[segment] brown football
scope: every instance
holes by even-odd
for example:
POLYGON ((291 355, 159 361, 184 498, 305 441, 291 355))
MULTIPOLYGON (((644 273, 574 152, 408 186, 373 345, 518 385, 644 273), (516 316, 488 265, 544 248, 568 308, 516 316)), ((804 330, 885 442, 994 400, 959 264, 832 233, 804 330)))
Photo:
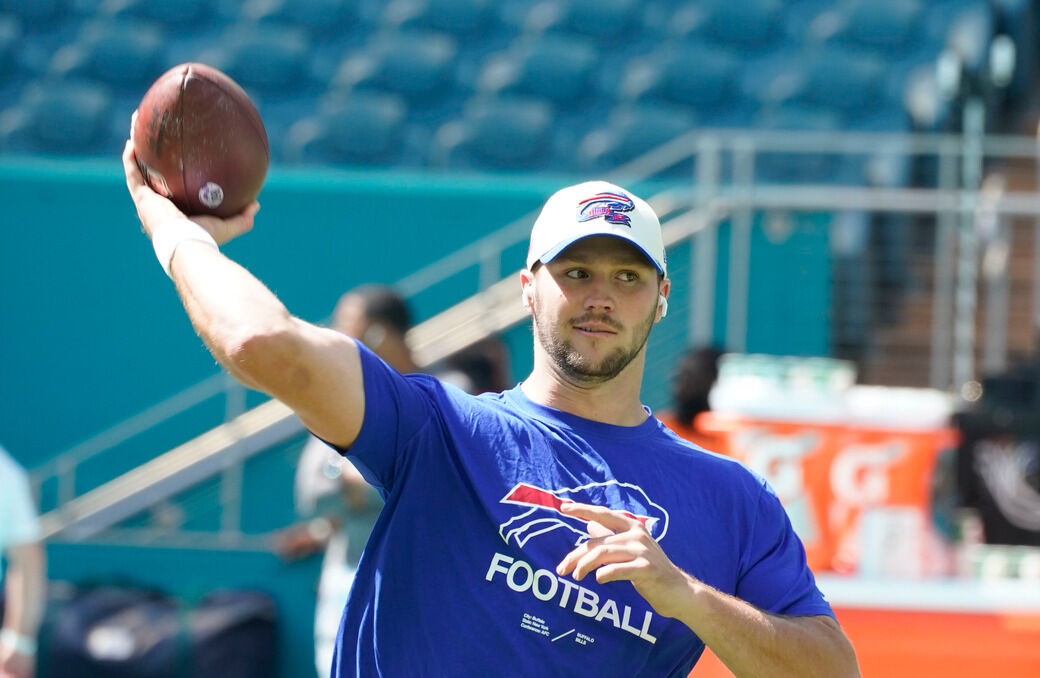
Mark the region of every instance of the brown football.
POLYGON ((269 164, 269 150, 267 134, 257 109, 244 90, 228 76, 215 68, 199 63, 185 63, 171 69, 156 80, 141 100, 131 133, 138 164, 153 189, 171 199, 188 215, 209 214, 226 217, 237 213, 259 196, 269 164))

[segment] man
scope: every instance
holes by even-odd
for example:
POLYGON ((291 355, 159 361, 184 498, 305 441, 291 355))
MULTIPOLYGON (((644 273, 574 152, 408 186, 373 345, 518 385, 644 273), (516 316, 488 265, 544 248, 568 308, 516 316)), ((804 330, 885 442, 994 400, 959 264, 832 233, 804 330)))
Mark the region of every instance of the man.
POLYGON ((333 676, 684 676, 708 644, 737 676, 858 676, 855 654, 816 587, 783 509, 763 482, 734 461, 697 451, 654 420, 638 400, 648 333, 662 314, 669 289, 659 223, 647 204, 617 187, 598 182, 567 188, 550 198, 533 228, 527 268, 520 277, 522 302, 532 314, 536 339, 534 370, 520 386, 504 393, 473 397, 424 375, 401 376, 349 337, 296 320, 256 278, 221 254, 215 245, 251 228, 256 203, 231 220, 201 219, 194 226, 142 182, 129 143, 123 155, 128 187, 161 263, 169 270, 194 324, 214 355, 242 381, 289 404, 313 433, 344 452, 387 501, 364 553, 341 623, 333 676))
POLYGON ((43 614, 46 576, 45 559, 36 511, 25 472, 4 449, 0 446, 0 553, 6 562, 6 571, 0 578, 3 585, 3 594, 0 598, 0 678, 32 678, 35 672, 37 631, 43 614))

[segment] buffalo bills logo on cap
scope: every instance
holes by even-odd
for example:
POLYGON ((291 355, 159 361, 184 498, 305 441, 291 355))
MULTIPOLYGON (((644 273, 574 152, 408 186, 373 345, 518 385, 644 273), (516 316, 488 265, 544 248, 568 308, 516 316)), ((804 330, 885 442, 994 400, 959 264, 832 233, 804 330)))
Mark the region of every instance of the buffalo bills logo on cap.
POLYGON ((580 201, 578 207, 577 220, 581 222, 588 221, 602 216, 609 223, 631 226, 631 219, 625 212, 632 211, 635 207, 633 200, 622 192, 602 192, 580 201))

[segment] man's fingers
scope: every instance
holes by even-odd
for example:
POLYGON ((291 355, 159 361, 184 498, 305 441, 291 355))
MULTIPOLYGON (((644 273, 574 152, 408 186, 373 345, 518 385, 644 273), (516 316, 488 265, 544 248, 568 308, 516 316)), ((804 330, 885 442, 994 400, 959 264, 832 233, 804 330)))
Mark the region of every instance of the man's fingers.
POLYGON ((590 520, 588 523, 588 532, 591 538, 607 537, 615 534, 615 531, 609 529, 601 523, 595 520, 590 520))
POLYGON ((588 539, 567 554, 557 567, 557 575, 566 576, 576 569, 578 564, 598 547, 602 545, 614 547, 631 543, 631 535, 623 534, 616 534, 607 530, 605 535, 588 539))
POLYGON ((137 187, 144 184, 144 180, 136 161, 136 157, 132 141, 128 139, 125 144, 122 157, 128 188, 132 195, 137 187))
POLYGON ((222 245, 235 238, 251 230, 254 224, 254 218, 260 207, 260 203, 254 200, 239 213, 226 219, 204 216, 197 216, 192 219, 203 226, 214 238, 218 245, 222 245))
POLYGON ((635 556, 626 543, 601 543, 578 557, 574 563, 572 575, 575 580, 579 581, 594 571, 599 581, 599 575, 598 570, 607 565, 619 563, 626 563, 632 561, 635 556))
POLYGON ((621 511, 612 510, 605 507, 571 502, 567 502, 560 505, 560 510, 563 514, 568 515, 589 521, 595 521, 614 532, 624 531, 641 524, 639 520, 621 511))

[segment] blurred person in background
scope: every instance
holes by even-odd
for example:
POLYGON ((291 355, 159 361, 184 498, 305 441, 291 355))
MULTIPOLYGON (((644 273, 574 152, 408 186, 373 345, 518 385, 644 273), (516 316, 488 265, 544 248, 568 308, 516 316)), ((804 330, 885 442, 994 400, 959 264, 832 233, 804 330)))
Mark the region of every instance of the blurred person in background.
POLYGON ((658 417, 670 428, 685 439, 709 451, 724 453, 725 441, 723 437, 713 432, 704 430, 698 425, 697 418, 701 413, 710 411, 709 395, 718 377, 718 363, 724 351, 712 346, 690 349, 682 356, 677 364, 672 391, 672 410, 659 413, 658 417))
MULTIPOLYGON (((445 372, 449 375, 456 375, 454 383, 451 378, 446 379, 472 394, 503 391, 515 385, 512 381, 509 350, 502 338, 494 335, 481 340, 454 354, 444 361, 445 372)), ((445 379, 438 373, 439 378, 445 379)))
MULTIPOLYGON (((366 482, 353 464, 320 439, 310 436, 299 458, 294 485, 297 515, 304 520, 278 534, 275 548, 285 560, 296 560, 324 551, 315 618, 315 659, 319 676, 327 676, 330 670, 338 626, 363 549, 383 503, 379 493, 366 482)), ((420 372, 406 343, 406 336, 412 325, 412 315, 406 301, 388 285, 367 284, 347 292, 339 299, 333 314, 332 328, 359 340, 401 374, 420 372)), ((433 374, 442 380, 472 393, 503 389, 508 379, 508 352, 499 338, 487 338, 453 355, 433 374)))
MULTIPOLYGON (((297 515, 304 521, 287 529, 277 536, 276 549, 283 558, 293 561, 324 551, 315 616, 315 661, 319 676, 329 676, 339 622, 353 581, 361 554, 384 502, 379 493, 366 482, 353 464, 320 439, 310 436, 299 458, 294 488, 297 515)), ((412 324, 410 309, 404 299, 388 286, 369 284, 348 291, 339 299, 333 314, 332 328, 359 340, 400 373, 420 372, 404 339, 412 324)))
POLYGON ((31 678, 35 675, 37 634, 43 614, 45 602, 46 563, 37 512, 25 470, 0 446, 0 548, 6 567, 0 576, 3 586, 0 595, 0 678, 31 678))

